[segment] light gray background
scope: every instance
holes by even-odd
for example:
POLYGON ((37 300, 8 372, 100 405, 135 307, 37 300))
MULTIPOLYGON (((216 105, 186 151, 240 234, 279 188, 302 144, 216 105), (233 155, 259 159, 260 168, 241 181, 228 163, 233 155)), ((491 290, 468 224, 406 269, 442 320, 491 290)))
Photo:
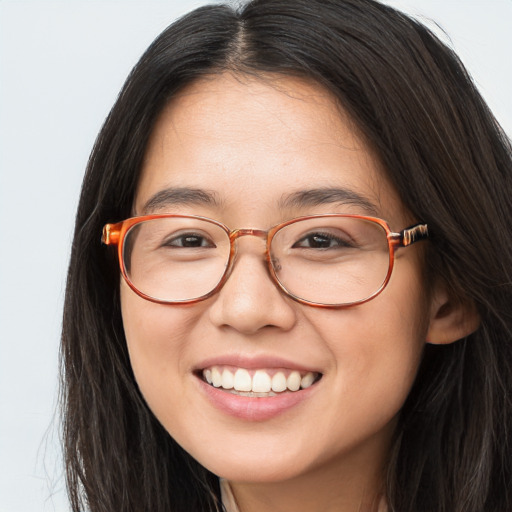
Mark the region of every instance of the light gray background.
MULTIPOLYGON (((59 449, 56 413, 58 381, 58 349, 65 276, 74 217, 82 176, 93 141, 128 72, 154 37, 177 16, 204 2, 191 0, 163 1, 79 0, 45 1, 6 0, 0 3, 0 512, 67 511, 59 449)), ((389 4, 399 7, 434 26, 433 19, 449 34, 451 42, 472 74, 485 98, 508 133, 512 135, 512 0, 387 0, 389 4)))

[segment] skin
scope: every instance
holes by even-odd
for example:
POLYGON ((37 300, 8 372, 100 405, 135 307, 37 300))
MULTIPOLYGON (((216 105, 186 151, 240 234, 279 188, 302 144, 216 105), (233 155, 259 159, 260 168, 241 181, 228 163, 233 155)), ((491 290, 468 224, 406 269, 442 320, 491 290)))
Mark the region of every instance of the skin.
MULTIPOLYGON (((454 316, 442 289, 427 289, 423 283, 422 243, 398 251, 392 277, 384 292, 366 304, 344 309, 322 309, 299 304, 282 293, 272 282, 265 267, 262 241, 251 236, 239 240, 239 253, 233 272, 221 291, 210 299, 188 306, 159 305, 140 298, 123 282, 121 286, 122 313, 129 352, 137 383, 154 414, 178 443, 213 473, 229 480, 242 512, 263 511, 350 511, 375 509, 383 486, 382 474, 398 414, 414 381, 426 339, 447 343, 460 332, 446 330, 454 316), (281 414, 264 421, 247 421, 222 412, 208 400, 194 371, 206 357, 229 355, 280 357, 323 373, 307 399, 281 414)), ((293 217, 318 213, 370 213, 361 206, 342 202, 303 207, 279 207, 283 195, 296 191, 328 187, 350 188, 371 203, 375 215, 386 220, 395 232, 417 221, 403 207, 375 157, 329 94, 318 86, 297 79, 278 77, 259 79, 224 74, 192 84, 170 102, 161 115, 151 135, 134 204, 134 215, 159 212, 195 214, 217 219, 233 229, 243 227, 268 228, 293 217), (144 205, 158 192, 170 187, 202 188, 215 194, 219 204, 166 204, 148 213, 144 205)))

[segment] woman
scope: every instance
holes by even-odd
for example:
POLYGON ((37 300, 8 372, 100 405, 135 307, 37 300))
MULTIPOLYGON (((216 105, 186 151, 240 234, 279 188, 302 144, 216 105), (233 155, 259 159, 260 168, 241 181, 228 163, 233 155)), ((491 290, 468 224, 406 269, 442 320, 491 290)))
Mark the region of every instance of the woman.
POLYGON ((256 0, 236 10, 223 6, 202 7, 172 25, 151 45, 128 79, 96 142, 84 181, 68 279, 63 334, 66 460, 72 509, 178 511, 228 510, 383 511, 503 511, 512 509, 512 459, 508 436, 512 412, 511 285, 511 146, 453 53, 418 23, 372 0, 256 0))

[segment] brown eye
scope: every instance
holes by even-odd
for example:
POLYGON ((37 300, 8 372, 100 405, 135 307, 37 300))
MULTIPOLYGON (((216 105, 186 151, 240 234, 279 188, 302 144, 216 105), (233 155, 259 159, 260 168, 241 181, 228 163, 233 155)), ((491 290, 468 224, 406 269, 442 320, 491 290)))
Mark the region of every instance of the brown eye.
POLYGON ((166 247, 179 248, 216 248, 215 244, 209 239, 201 234, 191 233, 185 233, 178 236, 174 236, 165 241, 162 246, 166 247))
POLYGON ((346 240, 328 233, 310 233, 299 240, 291 247, 294 248, 327 249, 331 249, 351 247, 353 246, 346 240))

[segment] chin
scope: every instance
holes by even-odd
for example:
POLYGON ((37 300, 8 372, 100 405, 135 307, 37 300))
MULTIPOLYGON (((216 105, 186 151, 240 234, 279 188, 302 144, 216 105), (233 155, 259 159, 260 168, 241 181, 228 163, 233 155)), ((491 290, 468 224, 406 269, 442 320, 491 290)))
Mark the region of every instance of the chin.
POLYGON ((210 467, 206 466, 214 474, 229 481, 243 483, 258 483, 262 484, 267 483, 277 483, 293 479, 303 474, 298 467, 292 463, 281 465, 272 464, 272 461, 267 461, 260 463, 251 462, 245 459, 240 458, 236 461, 215 461, 214 465, 210 467))
POLYGON ((187 450, 196 460, 210 471, 221 478, 231 481, 250 483, 270 483, 288 480, 298 476, 307 470, 308 464, 306 460, 301 460, 301 454, 299 448, 285 447, 276 448, 274 443, 269 443, 264 440, 260 442, 251 442, 250 437, 245 441, 245 448, 229 442, 227 447, 221 443, 209 442, 207 447, 187 450))

